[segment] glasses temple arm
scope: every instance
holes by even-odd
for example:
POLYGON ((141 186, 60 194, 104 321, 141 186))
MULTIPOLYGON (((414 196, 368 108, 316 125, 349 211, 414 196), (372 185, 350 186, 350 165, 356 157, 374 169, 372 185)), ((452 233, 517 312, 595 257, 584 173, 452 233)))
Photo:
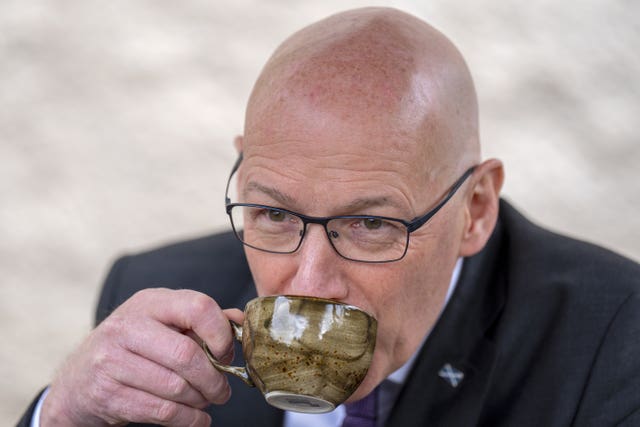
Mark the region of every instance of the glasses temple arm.
POLYGON ((241 151, 236 161, 233 166, 226 184, 225 195, 225 205, 229 205, 231 202, 230 198, 228 197, 228 193, 231 180, 233 176, 236 172, 238 169, 243 158, 243 154, 241 151))
POLYGON ((451 188, 446 195, 435 207, 422 217, 417 218, 409 224, 408 229, 409 232, 413 232, 422 226, 442 208, 453 196, 466 180, 475 170, 476 166, 472 166, 457 180, 451 188))

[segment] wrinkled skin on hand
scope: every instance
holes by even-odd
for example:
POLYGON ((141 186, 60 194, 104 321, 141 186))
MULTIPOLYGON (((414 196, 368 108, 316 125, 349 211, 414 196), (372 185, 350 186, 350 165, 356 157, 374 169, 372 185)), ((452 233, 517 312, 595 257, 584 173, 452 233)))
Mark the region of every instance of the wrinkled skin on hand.
POLYGON ((129 422, 143 422, 175 426, 210 426, 211 418, 202 410, 209 405, 226 403, 230 396, 230 388, 225 376, 213 368, 199 345, 201 339, 206 342, 214 355, 227 364, 233 357, 233 338, 228 319, 242 322, 242 312, 235 309, 223 311, 214 300, 203 294, 188 290, 146 289, 135 294, 108 317, 86 338, 60 369, 43 404, 41 419, 41 426, 96 426, 125 424, 129 422))

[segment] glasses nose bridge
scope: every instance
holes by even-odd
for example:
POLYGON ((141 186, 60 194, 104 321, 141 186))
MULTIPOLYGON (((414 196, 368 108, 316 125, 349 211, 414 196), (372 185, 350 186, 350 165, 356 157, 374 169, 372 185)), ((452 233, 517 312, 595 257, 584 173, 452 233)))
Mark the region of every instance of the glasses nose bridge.
POLYGON ((330 217, 314 217, 299 215, 302 220, 303 224, 302 236, 300 241, 299 246, 301 246, 305 237, 307 233, 307 226, 310 224, 315 224, 323 226, 325 236, 326 236, 332 249, 336 250, 331 240, 330 236, 330 232, 327 226, 329 222, 334 218, 330 217))

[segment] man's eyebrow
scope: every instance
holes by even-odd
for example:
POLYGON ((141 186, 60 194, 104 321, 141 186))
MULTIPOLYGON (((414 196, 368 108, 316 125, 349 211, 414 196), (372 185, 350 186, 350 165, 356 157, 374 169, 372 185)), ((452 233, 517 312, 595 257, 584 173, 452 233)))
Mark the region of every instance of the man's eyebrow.
POLYGON ((287 207, 296 205, 296 200, 292 197, 272 187, 266 186, 261 184, 254 181, 247 182, 247 184, 243 192, 245 199, 247 194, 255 191, 263 193, 270 197, 282 205, 287 207))
POLYGON ((390 202, 389 198, 383 196, 381 197, 375 197, 359 198, 352 201, 342 207, 345 212, 354 213, 363 213, 367 209, 377 207, 391 206, 398 207, 395 203, 390 202))
MULTIPOLYGON (((403 207, 396 203, 384 195, 379 197, 369 197, 357 198, 344 205, 339 207, 339 214, 366 214, 366 210, 375 207, 384 207, 389 206, 401 209, 403 207)), ((295 209, 298 201, 295 198, 276 189, 253 181, 249 181, 246 186, 243 193, 246 199, 247 194, 255 191, 265 194, 284 207, 295 209)))

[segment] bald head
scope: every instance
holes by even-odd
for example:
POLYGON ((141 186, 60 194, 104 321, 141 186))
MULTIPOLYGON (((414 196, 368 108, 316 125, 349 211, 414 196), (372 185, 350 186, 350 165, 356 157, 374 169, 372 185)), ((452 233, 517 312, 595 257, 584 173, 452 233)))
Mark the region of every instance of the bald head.
MULTIPOLYGON (((251 144, 252 136, 265 132, 277 132, 282 119, 312 111, 318 126, 330 126, 337 121, 347 121, 355 125, 366 126, 373 135, 392 128, 396 137, 386 142, 397 148, 414 152, 432 176, 442 174, 444 169, 457 169, 456 164, 469 164, 479 161, 477 102, 472 80, 463 58, 450 41, 431 26, 408 14, 389 8, 366 8, 349 11, 332 16, 303 29, 286 40, 275 52, 265 66, 251 94, 246 117, 246 143, 251 144)), ((299 126, 309 127, 302 118, 299 126)))

